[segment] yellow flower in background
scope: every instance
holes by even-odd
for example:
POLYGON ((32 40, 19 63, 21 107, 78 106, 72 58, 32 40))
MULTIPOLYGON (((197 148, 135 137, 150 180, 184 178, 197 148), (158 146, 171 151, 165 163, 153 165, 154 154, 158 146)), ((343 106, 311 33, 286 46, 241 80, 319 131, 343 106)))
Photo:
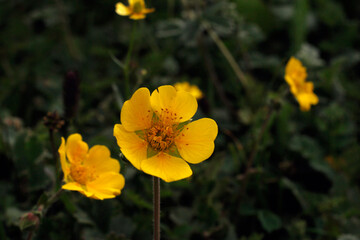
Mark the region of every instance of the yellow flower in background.
POLYGON ((129 6, 125 6, 124 4, 119 2, 119 3, 116 4, 116 10, 115 10, 118 15, 125 16, 130 16, 130 19, 138 20, 140 19, 144 19, 146 15, 147 14, 155 11, 155 9, 153 8, 146 8, 144 0, 128 0, 129 4, 129 6))
POLYGON ((312 82, 306 82, 307 74, 306 69, 298 59, 291 57, 286 66, 285 71, 285 81, 289 84, 291 92, 295 97, 299 104, 302 111, 309 111, 312 105, 318 104, 318 98, 313 91, 314 87, 312 82))
POLYGON ((192 85, 188 82, 177 82, 179 83, 175 83, 174 86, 175 87, 177 91, 184 90, 182 91, 186 91, 190 93, 198 100, 202 98, 203 98, 203 94, 201 90, 195 85, 192 85))
POLYGON ((178 91, 172 86, 167 85, 160 87, 151 94, 147 88, 140 88, 133 95, 130 100, 126 101, 123 106, 121 112, 121 124, 116 124, 114 128, 114 135, 121 150, 124 155, 137 169, 149 174, 160 178, 167 182, 170 182, 186 178, 192 175, 192 171, 188 163, 197 164, 209 158, 214 150, 214 141, 218 132, 218 128, 215 121, 208 118, 203 118, 192 122, 191 119, 197 111, 197 101, 189 92, 183 91, 178 91))
POLYGON ((110 157, 110 152, 107 147, 100 145, 95 145, 89 150, 87 143, 83 142, 80 134, 73 134, 68 137, 66 143, 64 138, 61 139, 62 141, 61 145, 58 151, 60 156, 61 165, 64 175, 64 179, 65 184, 61 188, 68 190, 78 191, 87 197, 101 200, 111 198, 113 198, 121 193, 125 183, 124 177, 119 173, 120 169, 120 165, 118 161, 110 157))
POLYGON ((307 78, 307 74, 306 69, 299 60, 293 57, 291 57, 286 66, 285 71, 285 79, 288 84, 289 84, 291 92, 294 94, 297 94, 299 86, 303 84, 307 78))
POLYGON ((313 91, 314 87, 312 82, 305 82, 298 88, 298 92, 295 96, 295 97, 299 103, 301 111, 309 111, 311 107, 311 105, 316 105, 318 102, 318 97, 314 93, 313 91))

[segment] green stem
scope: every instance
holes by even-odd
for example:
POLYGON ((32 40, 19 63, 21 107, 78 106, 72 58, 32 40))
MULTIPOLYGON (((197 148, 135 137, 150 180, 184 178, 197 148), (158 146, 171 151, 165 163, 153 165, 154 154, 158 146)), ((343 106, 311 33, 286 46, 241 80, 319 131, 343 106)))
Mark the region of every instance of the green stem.
MULTIPOLYGON (((50 197, 47 201, 45 206, 42 208, 41 212, 40 217, 43 218, 45 217, 46 213, 51 206, 56 202, 61 194, 62 194, 63 190, 64 189, 60 189, 52 195, 50 197)), ((32 240, 33 236, 34 237, 39 226, 37 225, 36 227, 31 230, 30 231, 28 234, 26 239, 28 240, 32 240)), ((37 209, 40 209, 40 207, 38 204, 37 209)))
POLYGON ((209 34, 210 36, 226 59, 235 73, 240 82, 246 90, 248 90, 249 84, 247 79, 245 75, 239 66, 229 50, 223 42, 215 31, 211 29, 211 28, 208 23, 204 23, 204 27, 209 34))
POLYGON ((153 207, 154 213, 153 211, 154 217, 154 240, 160 240, 160 180, 159 178, 154 176, 153 179, 153 207))
POLYGON ((53 129, 50 128, 49 130, 49 134, 51 146, 53 158, 55 162, 55 188, 56 190, 59 189, 60 183, 60 168, 58 159, 58 155, 56 151, 54 139, 54 133, 53 129))
POLYGON ((124 78, 125 90, 125 99, 128 99, 130 96, 130 85, 129 81, 130 67, 130 62, 133 49, 134 42, 135 36, 136 27, 136 23, 134 22, 132 27, 131 40, 130 38, 129 48, 126 56, 124 70, 124 74, 125 80, 124 78))
POLYGON ((264 121, 261 127, 260 133, 259 134, 255 141, 251 152, 249 157, 247 161, 246 168, 245 172, 243 176, 243 183, 242 188, 240 192, 241 197, 245 194, 248 182, 249 175, 251 174, 252 170, 252 166, 258 152, 258 147, 262 140, 263 136, 265 133, 271 118, 273 114, 274 108, 271 104, 267 110, 267 113, 264 121))

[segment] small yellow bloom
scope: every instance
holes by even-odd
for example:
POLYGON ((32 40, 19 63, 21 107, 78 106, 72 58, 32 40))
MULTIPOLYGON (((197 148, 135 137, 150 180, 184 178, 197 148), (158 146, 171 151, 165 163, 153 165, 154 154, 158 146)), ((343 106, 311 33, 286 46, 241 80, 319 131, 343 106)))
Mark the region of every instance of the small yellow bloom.
POLYGON ((312 105, 318 104, 318 98, 313 91, 314 87, 312 82, 306 82, 307 74, 306 69, 298 59, 291 57, 289 61, 286 66, 285 73, 285 79, 288 84, 293 95, 294 95, 298 102, 302 111, 309 111, 312 105))
POLYGON ((305 81, 307 77, 307 74, 306 69, 299 60, 293 57, 291 57, 286 66, 285 71, 285 79, 288 84, 289 84, 291 92, 296 95, 298 92, 299 85, 302 85, 305 81))
POLYGON ((129 4, 129 6, 125 6, 124 4, 119 2, 119 3, 116 4, 116 10, 115 10, 118 15, 125 16, 130 16, 130 19, 138 20, 140 19, 144 19, 146 14, 156 11, 155 10, 154 8, 146 8, 144 0, 128 0, 129 4))
POLYGON ((78 191, 87 197, 101 200, 111 198, 113 198, 121 193, 125 183, 124 177, 119 173, 120 169, 120 165, 118 161, 110 157, 110 152, 107 147, 100 145, 95 145, 89 150, 87 143, 83 142, 80 134, 73 134, 68 137, 66 143, 64 137, 58 151, 60 156, 61 165, 64 175, 64 179, 65 184, 61 188, 68 190, 78 191))
POLYGON ((177 82, 179 83, 175 83, 174 86, 178 92, 179 91, 181 90, 189 92, 198 100, 202 98, 203 98, 203 94, 201 90, 195 85, 192 85, 188 82, 177 82))
POLYGON ((140 88, 133 95, 130 100, 126 101, 123 106, 121 112, 121 124, 116 124, 114 128, 114 135, 121 150, 124 155, 137 169, 154 176, 159 177, 165 181, 170 182, 186 178, 192 175, 192 171, 188 163, 197 164, 209 158, 214 150, 214 141, 218 132, 218 128, 215 121, 208 118, 204 118, 192 122, 191 119, 197 111, 197 101, 189 92, 183 91, 178 91, 172 86, 167 85, 160 87, 151 94, 147 88, 140 88))

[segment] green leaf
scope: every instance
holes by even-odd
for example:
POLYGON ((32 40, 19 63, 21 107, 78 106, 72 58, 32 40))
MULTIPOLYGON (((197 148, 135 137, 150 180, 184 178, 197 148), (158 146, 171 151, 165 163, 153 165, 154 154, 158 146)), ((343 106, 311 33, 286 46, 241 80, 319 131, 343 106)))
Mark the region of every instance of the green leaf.
POLYGON ((269 211, 265 210, 260 210, 257 215, 259 220, 260 220, 262 227, 269 233, 281 228, 282 224, 282 222, 280 218, 275 214, 269 211))
POLYGON ((308 210, 308 204, 301 192, 299 188, 295 183, 291 181, 287 178, 286 179, 285 177, 281 179, 281 184, 282 184, 290 190, 299 202, 302 207, 304 211, 308 210))

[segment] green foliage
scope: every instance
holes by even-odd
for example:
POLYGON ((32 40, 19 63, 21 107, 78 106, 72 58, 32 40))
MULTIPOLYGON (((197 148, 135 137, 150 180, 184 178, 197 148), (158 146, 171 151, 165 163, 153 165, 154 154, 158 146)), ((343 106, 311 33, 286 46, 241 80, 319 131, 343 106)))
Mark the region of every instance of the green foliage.
MULTIPOLYGON (((356 0, 341 1, 331 0, 271 0, 174 0, 162 1, 148 0, 146 5, 157 9, 145 19, 137 22, 133 52, 129 63, 130 93, 143 86, 152 90, 161 85, 184 81, 197 85, 206 96, 198 101, 199 109, 194 118, 209 117, 214 118, 220 127, 213 156, 199 165, 191 165, 194 175, 188 179, 170 183, 161 182, 161 222, 162 239, 288 240, 354 240, 360 237, 360 161, 359 126, 360 119, 359 26, 360 6, 356 0), (308 112, 302 112, 283 79, 286 62, 293 55, 301 59, 307 69, 309 81, 313 82, 320 102, 308 112), (235 62, 229 63, 226 48, 235 62), (235 69, 232 64, 238 65, 244 76, 235 69)), ((78 72, 80 81, 79 104, 74 117, 66 120, 66 125, 54 134, 56 150, 60 144, 60 138, 79 131, 90 145, 101 144, 108 146, 114 158, 119 159, 126 182, 122 195, 114 199, 103 201, 88 199, 76 192, 65 192, 48 210, 41 220, 34 239, 72 239, 143 240, 152 239, 152 188, 151 177, 137 170, 122 156, 113 136, 113 126, 120 122, 119 113, 127 95, 124 68, 134 21, 114 14, 114 1, 36 1, 14 0, 0 2, 0 36, 0 190, 0 239, 25 239, 29 231, 20 232, 20 228, 37 228, 34 222, 20 221, 21 217, 39 210, 33 206, 47 204, 56 183, 56 164, 53 158, 48 129, 43 125, 42 118, 50 111, 57 111, 64 116, 63 81, 68 72, 78 72)), ((179 153, 173 149, 173 156, 179 153)))

